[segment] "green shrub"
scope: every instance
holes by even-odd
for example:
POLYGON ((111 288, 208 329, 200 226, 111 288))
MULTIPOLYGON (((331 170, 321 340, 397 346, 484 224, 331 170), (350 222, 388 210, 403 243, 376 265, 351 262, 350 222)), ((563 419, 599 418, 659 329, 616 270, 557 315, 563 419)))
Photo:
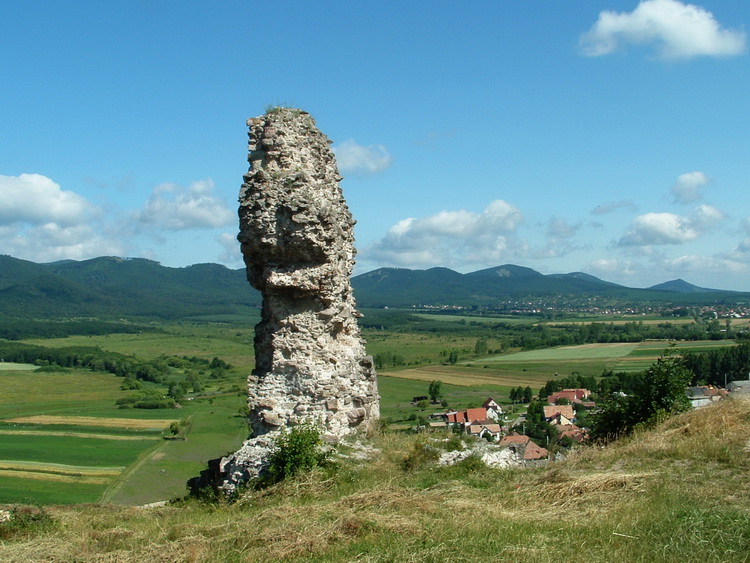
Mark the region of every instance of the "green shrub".
POLYGON ((121 409, 131 408, 150 409, 160 409, 173 408, 175 404, 174 399, 165 396, 161 393, 155 390, 145 390, 116 400, 115 405, 121 409))
POLYGON ((283 431, 277 439, 275 448, 269 459, 268 476, 266 480, 275 483, 293 476, 302 471, 308 471, 326 462, 327 454, 321 450, 322 442, 320 431, 313 425, 308 423, 295 426, 287 431, 283 431))
POLYGON ((35 373, 61 373, 70 372, 70 369, 61 366, 56 364, 51 364, 47 365, 42 365, 36 369, 35 368, 35 373))
POLYGON ((56 521, 42 507, 24 506, 16 506, 10 510, 9 514, 0 522, 0 540, 5 540, 28 537, 38 535, 47 531, 56 526, 56 521))
POLYGON ((465 448, 464 442, 461 435, 453 433, 452 434, 443 445, 446 451, 459 451, 465 448))
POLYGON ((401 468, 405 471, 411 471, 419 468, 436 461, 439 457, 438 451, 433 447, 427 444, 425 440, 422 439, 415 442, 411 450, 401 461, 401 468))
POLYGON ((187 439, 187 435, 192 427, 192 417, 188 416, 189 417, 182 418, 181 420, 170 423, 169 430, 169 435, 164 437, 166 439, 180 439, 184 440, 187 439))

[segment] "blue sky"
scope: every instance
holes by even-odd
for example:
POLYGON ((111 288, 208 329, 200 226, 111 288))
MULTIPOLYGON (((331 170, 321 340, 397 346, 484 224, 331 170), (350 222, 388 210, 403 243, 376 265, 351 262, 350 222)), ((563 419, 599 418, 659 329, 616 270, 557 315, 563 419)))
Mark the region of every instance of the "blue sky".
POLYGON ((668 0, 409 2, 278 1, 273 3, 173 1, 69 2, 33 1, 0 3, 0 68, 5 79, 0 104, 0 253, 39 262, 109 255, 147 257, 172 267, 215 261, 237 269, 242 265, 235 237, 237 196, 247 164, 245 120, 276 104, 305 108, 334 143, 346 197, 357 220, 358 274, 383 266, 418 268, 445 266, 464 272, 511 262, 547 273, 582 271, 631 287, 644 287, 679 277, 700 286, 750 291, 750 64, 747 31, 750 7, 746 0, 706 0, 698 4, 668 0))

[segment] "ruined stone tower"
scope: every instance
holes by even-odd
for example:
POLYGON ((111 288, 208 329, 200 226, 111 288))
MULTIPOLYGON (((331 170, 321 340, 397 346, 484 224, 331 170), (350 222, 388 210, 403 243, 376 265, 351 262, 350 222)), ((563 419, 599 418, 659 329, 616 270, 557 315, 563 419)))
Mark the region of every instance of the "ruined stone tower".
POLYGON ((262 320, 256 327, 255 347, 256 368, 249 380, 249 402, 251 421, 255 436, 305 420, 321 422, 330 438, 340 437, 378 417, 379 411, 375 372, 360 335, 350 281, 354 261, 353 230, 354 223, 339 186, 340 178, 328 138, 320 132, 310 114, 296 109, 278 108, 262 116, 248 120, 250 169, 245 176, 240 195, 240 240, 249 282, 263 294, 262 320))
POLYGON ((256 327, 255 346, 256 368, 248 379, 248 402, 254 435, 232 459, 227 459, 223 465, 236 465, 246 454, 271 440, 276 431, 304 421, 321 425, 327 439, 334 440, 368 426, 380 415, 375 371, 361 339, 350 281, 354 261, 353 230, 354 223, 339 186, 340 178, 328 138, 318 130, 312 117, 304 111, 287 108, 277 108, 262 116, 249 119, 249 168, 240 191, 240 241, 249 282, 263 294, 262 320, 256 327))

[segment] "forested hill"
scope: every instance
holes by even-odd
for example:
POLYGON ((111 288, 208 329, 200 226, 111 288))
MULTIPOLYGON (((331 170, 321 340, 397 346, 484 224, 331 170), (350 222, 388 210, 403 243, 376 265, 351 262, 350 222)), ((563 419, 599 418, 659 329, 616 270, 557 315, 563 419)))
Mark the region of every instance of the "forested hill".
MULTIPOLYGON (((103 257, 82 261, 70 260, 41 264, 0 255, 0 316, 7 318, 182 318, 203 315, 224 315, 242 312, 260 306, 261 296, 247 282, 244 269, 233 270, 217 264, 199 264, 182 268, 165 267, 152 260, 103 257)), ((591 275, 580 273, 545 275, 528 268, 511 265, 504 265, 463 275, 447 268, 420 270, 385 268, 356 276, 351 280, 359 308, 406 307, 420 306, 434 307, 455 306, 477 308, 512 307, 516 300, 536 300, 550 307, 577 307, 594 302, 605 304, 639 302, 668 303, 678 305, 748 302, 750 294, 705 289, 677 280, 647 289, 634 289, 601 280, 591 275)))
POLYGON ((38 264, 0 255, 0 315, 23 318, 74 317, 97 317, 101 318, 134 317, 176 318, 212 314, 217 315, 234 313, 261 304, 260 294, 248 284, 244 270, 232 270, 218 264, 200 264, 182 268, 168 268, 152 260, 104 257, 83 261, 65 261, 46 264, 38 264))
POLYGON ((701 288, 692 285, 682 280, 676 280, 645 289, 631 288, 602 280, 591 275, 580 272, 544 275, 532 269, 513 265, 505 265, 466 274, 461 274, 445 268, 434 268, 426 270, 414 270, 395 268, 383 268, 352 278, 358 305, 365 307, 456 306, 479 308, 505 306, 512 308, 518 301, 532 301, 552 307, 584 307, 588 303, 597 302, 602 306, 608 306, 647 302, 676 305, 713 304, 720 302, 748 302, 750 294, 701 288))

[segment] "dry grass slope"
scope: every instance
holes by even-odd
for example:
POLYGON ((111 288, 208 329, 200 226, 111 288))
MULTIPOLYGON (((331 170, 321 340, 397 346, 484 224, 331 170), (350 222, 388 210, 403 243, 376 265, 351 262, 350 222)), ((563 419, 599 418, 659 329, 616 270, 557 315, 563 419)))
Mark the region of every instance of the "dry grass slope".
POLYGON ((471 462, 445 469, 418 462, 426 440, 418 436, 386 434, 373 438, 378 451, 368 463, 344 461, 334 470, 320 470, 263 491, 249 492, 233 505, 207 505, 194 502, 153 508, 98 506, 61 507, 48 510, 59 525, 17 533, 0 544, 0 561, 365 561, 519 561, 550 562, 563 560, 610 561, 748 561, 750 557, 750 401, 734 400, 682 415, 606 448, 589 448, 547 467, 523 470, 491 470, 471 462))

